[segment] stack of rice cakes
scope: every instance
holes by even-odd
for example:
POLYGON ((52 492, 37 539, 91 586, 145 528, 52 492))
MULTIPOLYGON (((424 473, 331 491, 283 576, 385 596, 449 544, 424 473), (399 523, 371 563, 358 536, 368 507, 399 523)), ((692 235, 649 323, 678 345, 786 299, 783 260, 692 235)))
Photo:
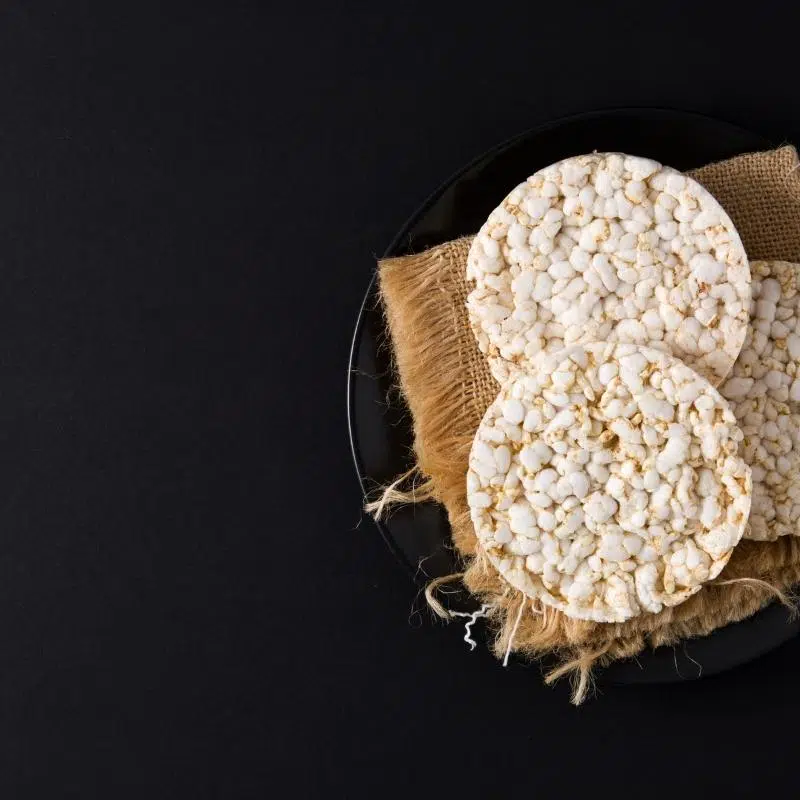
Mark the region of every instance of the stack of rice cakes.
POLYGON ((800 506, 798 466, 800 324, 796 266, 782 262, 755 262, 751 268, 733 223, 715 199, 697 182, 652 160, 613 153, 573 157, 536 173, 510 193, 477 234, 468 257, 467 277, 473 286, 466 303, 472 328, 500 389, 477 431, 468 463, 468 498, 479 543, 508 583, 575 618, 616 622, 683 602, 721 572, 740 538, 769 539, 796 532, 800 506))

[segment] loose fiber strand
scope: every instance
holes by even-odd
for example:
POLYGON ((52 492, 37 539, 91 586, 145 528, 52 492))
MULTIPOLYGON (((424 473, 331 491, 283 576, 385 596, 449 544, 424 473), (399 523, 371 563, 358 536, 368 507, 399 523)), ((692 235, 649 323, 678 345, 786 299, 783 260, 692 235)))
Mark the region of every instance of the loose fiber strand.
POLYGON ((760 579, 749 577, 741 577, 720 581, 716 581, 711 585, 720 586, 739 584, 747 585, 755 589, 760 589, 773 599, 777 600, 794 614, 795 616, 798 612, 797 604, 795 599, 780 588, 766 581, 760 579))
POLYGON ((523 596, 517 616, 516 620, 510 634, 508 641, 507 646, 503 660, 503 667, 507 667, 509 657, 515 637, 517 633, 527 601, 525 597, 523 596))
POLYGON ((419 469, 414 466, 396 479, 390 484, 382 489, 379 499, 365 503, 365 511, 370 514, 377 520, 381 520, 391 506, 402 504, 411 504, 432 499, 433 495, 433 481, 425 480, 419 485, 413 484, 410 490, 403 490, 398 487, 419 476, 419 469))
POLYGON ((465 617, 469 619, 465 624, 465 633, 463 640, 470 646, 470 650, 473 651, 477 645, 475 641, 471 636, 471 629, 479 617, 480 618, 488 616, 488 612, 491 607, 491 604, 484 603, 479 610, 471 613, 455 611, 450 612, 451 617, 465 617))
POLYGON ((426 585, 424 592, 427 604, 434 613, 442 619, 449 620, 454 615, 439 602, 434 593, 443 585, 461 580, 463 577, 463 573, 454 573, 447 575, 435 578, 426 585))

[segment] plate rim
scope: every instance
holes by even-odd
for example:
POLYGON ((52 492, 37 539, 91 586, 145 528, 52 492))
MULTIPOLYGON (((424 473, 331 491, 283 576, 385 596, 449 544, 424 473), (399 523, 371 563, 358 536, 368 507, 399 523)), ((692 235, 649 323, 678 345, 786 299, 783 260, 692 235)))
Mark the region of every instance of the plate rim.
MULTIPOLYGON (((402 246, 412 228, 430 209, 446 190, 479 163, 522 140, 572 122, 640 113, 675 116, 721 125, 746 136, 759 138, 764 149, 776 145, 768 136, 750 130, 736 123, 706 114, 667 107, 641 106, 620 106, 571 114, 552 119, 507 138, 482 152, 454 171, 431 192, 424 199, 407 218, 384 251, 382 259, 400 255, 404 252, 402 246)), ((346 406, 348 433, 351 455, 364 502, 374 488, 367 486, 364 466, 356 436, 354 413, 354 398, 357 373, 355 363, 367 316, 368 306, 377 296, 377 267, 375 265, 360 303, 348 355, 346 406)), ((393 557, 405 570, 415 585, 423 584, 424 578, 410 562, 382 521, 367 515, 362 506, 362 512, 378 530, 393 557)), ((759 648, 755 655, 711 671, 708 675, 719 674, 757 659, 775 650, 798 634, 798 626, 787 624, 785 635, 765 648, 759 648)), ((597 678, 612 684, 633 685, 650 683, 654 685, 700 679, 702 674, 681 675, 679 671, 675 676, 641 680, 617 678, 612 673, 605 677, 603 669, 597 678)), ((766 612, 774 615, 782 610, 769 603, 753 616, 723 627, 736 627, 766 612)), ((688 644, 693 640, 684 640, 684 648, 688 644)))

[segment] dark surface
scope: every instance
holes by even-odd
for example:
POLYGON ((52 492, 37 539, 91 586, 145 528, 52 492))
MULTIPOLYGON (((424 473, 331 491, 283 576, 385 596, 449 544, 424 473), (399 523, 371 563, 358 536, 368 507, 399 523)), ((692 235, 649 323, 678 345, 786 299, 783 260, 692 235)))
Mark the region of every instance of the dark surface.
MULTIPOLYGON (((502 197, 523 177, 572 154, 616 149, 628 153, 644 153, 682 171, 743 153, 775 147, 768 138, 705 116, 676 111, 652 109, 620 109, 577 115, 541 126, 491 150, 455 174, 418 208, 393 240, 384 255, 397 257, 454 239, 479 228, 502 197)), ((356 471, 365 493, 370 494, 413 466, 411 418, 401 396, 393 389, 397 384, 375 280, 371 282, 358 315, 349 365, 348 419, 356 471)), ((682 644, 681 648, 661 647, 597 671, 597 678, 607 682, 663 683, 706 677, 750 661, 785 642, 800 630, 800 620, 787 621, 786 609, 770 607, 748 620, 682 644)), ((430 577, 446 576, 463 569, 453 551, 446 514, 440 505, 399 507, 376 525, 400 563, 422 587, 430 577)), ((448 598, 449 607, 474 612, 480 605, 461 592, 448 598)))
POLYGON ((706 680, 662 687, 611 687, 578 711, 567 705, 567 687, 544 688, 536 668, 500 667, 482 647, 470 654, 457 627, 442 628, 414 608, 414 589, 372 526, 361 518, 344 417, 344 373, 355 316, 378 254, 424 197, 453 171, 497 142, 564 114, 611 106, 666 106, 704 112, 754 129, 774 140, 800 140, 800 109, 795 102, 797 17, 780 3, 761 2, 738 14, 722 4, 614 5, 592 3, 491 5, 476 13, 412 3, 358 12, 238 2, 178 4, 64 2, 3 3, 0 24, 0 391, 0 795, 4 798, 275 798, 585 796, 608 779, 622 792, 714 797, 792 796, 798 781, 787 724, 797 716, 798 639, 739 669, 706 680))

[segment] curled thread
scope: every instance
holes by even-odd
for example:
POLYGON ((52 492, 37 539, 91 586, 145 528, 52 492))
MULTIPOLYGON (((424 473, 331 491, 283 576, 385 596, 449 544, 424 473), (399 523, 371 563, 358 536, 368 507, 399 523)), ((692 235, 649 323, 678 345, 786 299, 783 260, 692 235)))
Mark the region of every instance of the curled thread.
POLYGON ((484 603, 479 610, 471 613, 465 612, 451 611, 450 614, 453 617, 465 617, 469 619, 465 624, 465 633, 463 640, 470 646, 470 650, 473 651, 477 644, 471 636, 471 629, 479 617, 480 618, 488 616, 488 612, 491 607, 491 604, 484 603))

